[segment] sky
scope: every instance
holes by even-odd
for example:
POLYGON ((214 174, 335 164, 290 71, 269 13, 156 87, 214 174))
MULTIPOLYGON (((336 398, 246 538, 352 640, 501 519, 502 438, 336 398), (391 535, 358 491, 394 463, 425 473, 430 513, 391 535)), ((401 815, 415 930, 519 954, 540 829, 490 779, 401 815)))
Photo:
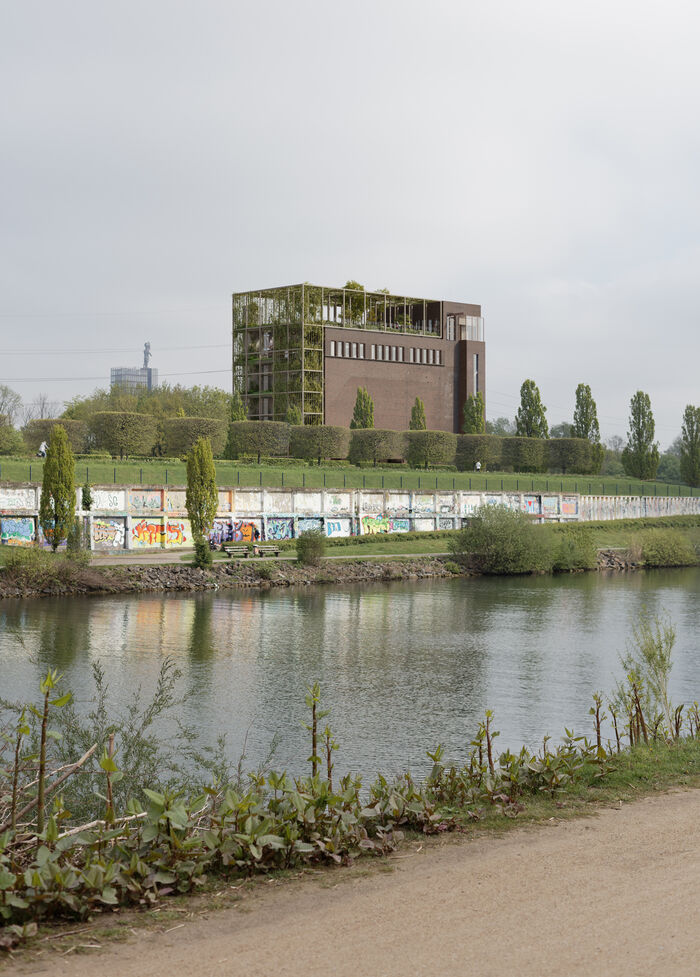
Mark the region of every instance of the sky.
POLYGON ((230 387, 231 292, 303 281, 335 286, 353 278, 369 288, 482 304, 487 340, 487 417, 514 416, 524 378, 536 380, 551 424, 571 420, 577 383, 591 384, 604 437, 626 434, 630 397, 640 388, 650 395, 662 448, 678 435, 685 404, 699 404, 700 235, 700 6, 679 0, 590 0, 586 3, 452 0, 356 0, 351 4, 287 0, 243 4, 235 0, 124 0, 120 3, 26 1, 0 3, 0 378, 30 402, 44 393, 59 404, 108 384, 110 366, 139 365, 147 339, 162 380, 230 387))

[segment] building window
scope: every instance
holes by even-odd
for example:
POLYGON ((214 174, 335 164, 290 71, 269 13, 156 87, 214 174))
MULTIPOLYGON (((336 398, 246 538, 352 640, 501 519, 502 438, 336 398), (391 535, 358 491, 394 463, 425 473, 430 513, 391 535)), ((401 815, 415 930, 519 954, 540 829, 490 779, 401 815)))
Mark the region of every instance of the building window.
POLYGON ((428 352, 428 363, 429 365, 433 365, 434 359, 434 354, 433 349, 428 349, 427 354, 428 352))
POLYGON ((455 315, 448 315, 446 321, 446 339, 450 341, 455 341, 455 315))
POLYGON ((370 348, 370 359, 375 360, 376 358, 376 345, 372 344, 370 348))
POLYGON ((376 348, 376 358, 381 361, 383 358, 383 346, 379 345, 376 348))
POLYGON ((335 355, 335 341, 330 341, 329 354, 332 357, 336 356, 335 355))
POLYGON ((351 346, 350 342, 345 342, 344 345, 344 354, 346 358, 350 358, 350 346, 351 346))
POLYGON ((365 358, 365 343, 360 343, 358 349, 359 347, 359 357, 363 359, 365 358))
POLYGON ((390 359, 390 348, 387 344, 384 348, 384 357, 385 361, 389 361, 390 359))
POLYGON ((441 365, 441 350, 436 350, 435 353, 435 361, 436 365, 441 365))
POLYGON ((399 346, 398 351, 398 361, 400 362, 404 362, 404 348, 399 346))
POLYGON ((351 354, 352 358, 357 358, 357 343, 353 342, 352 345, 352 350, 351 354))
POLYGON ((408 351, 409 353, 409 357, 408 362, 413 364, 414 360, 414 348, 410 347, 408 351))
POLYGON ((479 354, 473 354, 473 361, 474 383, 474 394, 479 393, 479 354))

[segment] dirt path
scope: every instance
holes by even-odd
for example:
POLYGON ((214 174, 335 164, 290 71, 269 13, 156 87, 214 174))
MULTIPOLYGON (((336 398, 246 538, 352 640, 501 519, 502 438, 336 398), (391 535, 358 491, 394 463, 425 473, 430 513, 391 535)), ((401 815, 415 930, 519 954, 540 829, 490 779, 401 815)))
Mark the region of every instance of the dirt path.
POLYGON ((323 879, 272 886, 242 904, 249 912, 231 908, 166 932, 138 931, 131 941, 81 956, 46 955, 45 961, 11 967, 12 972, 50 974, 54 977, 150 977, 177 973, 193 977, 414 977, 502 977, 509 974, 537 977, 698 975, 700 965, 700 790, 656 796, 618 809, 605 809, 592 818, 515 831, 501 838, 446 844, 416 854, 416 843, 392 859, 396 871, 342 882, 342 870, 323 879))

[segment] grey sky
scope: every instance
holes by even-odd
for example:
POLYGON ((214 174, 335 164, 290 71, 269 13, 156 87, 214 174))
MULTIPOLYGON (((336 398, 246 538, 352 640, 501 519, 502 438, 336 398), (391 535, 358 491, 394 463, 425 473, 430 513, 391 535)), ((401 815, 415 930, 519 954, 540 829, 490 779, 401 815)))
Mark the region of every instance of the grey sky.
POLYGON ((230 292, 303 280, 337 285, 352 277, 371 287, 482 303, 486 319, 488 415, 514 415, 523 378, 538 382, 552 424, 571 417, 576 383, 591 384, 605 435, 625 434, 630 396, 637 388, 649 392, 663 446, 678 433, 685 403, 699 404, 700 106, 700 10, 695 2, 591 0, 586 4, 509 0, 491 4, 467 2, 221 2, 39 2, 0 4, 1 153, 0 158, 0 377, 30 400, 42 390, 58 401, 92 390, 100 381, 18 380, 22 377, 102 377, 107 386, 110 365, 138 365, 144 340, 151 340, 154 365, 173 382, 230 385, 230 292), (62 347, 95 351, 58 356, 48 351, 62 347), (214 349, 168 349, 220 344, 214 349))

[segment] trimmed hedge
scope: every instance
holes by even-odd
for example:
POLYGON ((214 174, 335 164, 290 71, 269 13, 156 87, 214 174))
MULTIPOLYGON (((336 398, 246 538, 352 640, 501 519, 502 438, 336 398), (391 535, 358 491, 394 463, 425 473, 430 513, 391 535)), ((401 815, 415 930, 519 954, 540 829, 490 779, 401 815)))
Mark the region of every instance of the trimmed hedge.
POLYGON ((255 455, 259 461, 262 456, 287 455, 289 450, 290 426, 284 422, 264 421, 237 421, 230 425, 229 445, 233 460, 242 455, 255 455))
POLYGON ((565 474, 570 473, 595 475, 599 472, 604 456, 604 450, 601 445, 592 443, 585 439, 575 438, 563 438, 559 439, 551 439, 547 442, 548 450, 548 462, 549 470, 565 474))
POLYGON ((90 432, 95 442, 96 447, 104 449, 114 456, 124 457, 139 453, 147 453, 152 450, 157 438, 157 422, 154 416, 137 413, 108 411, 110 412, 95 412, 89 420, 90 432))
POLYGON ((423 430, 405 432, 407 447, 407 459, 410 465, 415 468, 422 467, 446 465, 454 464, 457 444, 457 435, 450 432, 423 430))
POLYGON ((323 426, 292 426, 290 432, 290 443, 289 447, 290 455, 296 459, 318 460, 319 466, 322 459, 347 459, 350 445, 351 431, 347 428, 336 426, 321 425, 323 426))
POLYGON ((207 438, 210 442, 213 455, 220 456, 226 444, 227 434, 227 426, 226 421, 216 418, 202 417, 177 417, 165 419, 162 421, 165 439, 165 450, 168 455, 179 456, 187 453, 199 438, 207 438))
POLYGON ((405 433, 391 430, 369 428, 371 429, 352 429, 348 458, 354 465, 363 462, 385 462, 391 460, 403 460, 405 456, 405 433))
POLYGON ((548 441, 544 439, 521 437, 504 437, 502 441, 502 465, 504 470, 535 473, 546 472, 548 468, 548 441))
POLYGON ((458 435, 455 458, 457 468, 461 471, 469 471, 474 470, 476 463, 480 462, 483 469, 490 470, 499 470, 502 460, 502 446, 503 438, 495 435, 481 434, 458 435))
POLYGON ((84 421, 60 418, 33 420, 27 423, 22 432, 27 447, 32 453, 36 453, 42 441, 50 442, 50 434, 54 426, 59 425, 64 428, 68 437, 68 441, 75 455, 84 452, 86 443, 87 427, 84 421))

